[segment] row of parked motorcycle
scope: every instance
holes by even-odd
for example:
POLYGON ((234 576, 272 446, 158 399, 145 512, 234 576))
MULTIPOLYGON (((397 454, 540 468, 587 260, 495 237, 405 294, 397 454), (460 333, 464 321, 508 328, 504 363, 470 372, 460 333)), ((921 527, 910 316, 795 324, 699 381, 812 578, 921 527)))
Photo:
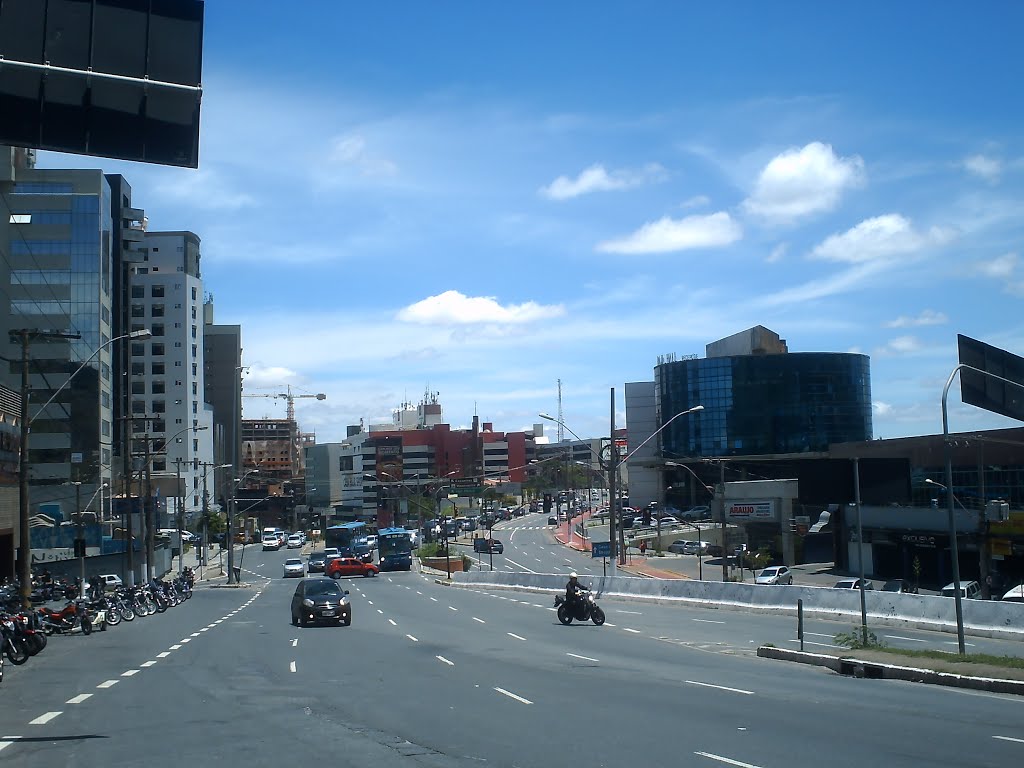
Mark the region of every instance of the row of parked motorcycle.
MULTIPOLYGON (((83 636, 141 617, 163 612, 191 598, 194 578, 189 568, 182 574, 172 580, 151 579, 148 584, 132 587, 120 587, 107 593, 94 593, 90 599, 80 598, 77 593, 69 594, 55 587, 52 595, 65 597, 67 601, 63 608, 58 610, 43 606, 31 610, 22 608, 16 586, 0 587, 0 682, 2 682, 4 661, 20 666, 46 648, 48 636, 80 632, 83 636)), ((34 584, 33 595, 38 590, 34 584)))

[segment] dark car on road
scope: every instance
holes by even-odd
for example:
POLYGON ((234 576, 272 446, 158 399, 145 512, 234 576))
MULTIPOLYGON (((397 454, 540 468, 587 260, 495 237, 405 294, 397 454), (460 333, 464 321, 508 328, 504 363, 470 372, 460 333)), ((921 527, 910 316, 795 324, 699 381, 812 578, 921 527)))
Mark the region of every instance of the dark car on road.
POLYGON ((326 564, 326 555, 323 551, 309 555, 307 566, 307 573, 320 573, 324 572, 326 564))
POLYGON ((499 554, 503 554, 503 544, 500 540, 494 539, 479 538, 474 540, 473 545, 474 552, 490 553, 499 554))
POLYGON ((919 591, 908 581, 900 579, 886 581, 882 587, 882 591, 905 594, 914 594, 919 591))
POLYGON ((313 623, 326 622, 347 626, 351 624, 352 613, 351 604, 348 599, 348 591, 343 589, 332 579, 321 577, 303 579, 297 586, 291 601, 291 624, 305 626, 313 623))

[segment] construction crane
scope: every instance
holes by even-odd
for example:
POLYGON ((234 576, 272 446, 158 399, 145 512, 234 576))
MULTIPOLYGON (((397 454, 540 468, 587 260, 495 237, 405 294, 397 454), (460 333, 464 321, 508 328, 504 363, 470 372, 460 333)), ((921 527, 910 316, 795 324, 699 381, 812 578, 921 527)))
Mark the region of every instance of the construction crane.
POLYGON ((322 393, 312 394, 293 394, 291 386, 287 385, 287 393, 247 394, 243 394, 242 397, 259 397, 282 398, 287 400, 287 405, 286 418, 291 421, 295 421, 294 402, 295 398, 315 398, 322 401, 326 399, 326 394, 322 393))

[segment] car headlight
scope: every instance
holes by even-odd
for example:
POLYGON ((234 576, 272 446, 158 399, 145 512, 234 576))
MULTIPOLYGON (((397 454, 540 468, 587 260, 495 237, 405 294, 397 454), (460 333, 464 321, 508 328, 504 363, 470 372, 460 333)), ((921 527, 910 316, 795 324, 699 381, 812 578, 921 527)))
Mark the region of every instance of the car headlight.
POLYGON ((308 598, 307 598, 302 601, 302 605, 308 608, 313 608, 314 606, 314 601, 308 598))

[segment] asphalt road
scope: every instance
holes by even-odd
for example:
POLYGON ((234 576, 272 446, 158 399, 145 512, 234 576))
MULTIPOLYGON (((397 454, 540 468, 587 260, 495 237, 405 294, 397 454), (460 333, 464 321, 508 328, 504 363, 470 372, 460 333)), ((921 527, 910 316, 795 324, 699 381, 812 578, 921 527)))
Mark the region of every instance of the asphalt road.
POLYGON ((1007 766, 1024 761, 1024 698, 896 682, 849 679, 817 668, 760 660, 734 627, 696 621, 718 619, 717 613, 607 600, 608 624, 560 626, 545 595, 450 588, 414 572, 342 580, 354 602, 352 627, 291 627, 288 606, 296 582, 279 578, 286 552, 249 552, 246 561, 250 589, 198 589, 192 600, 170 611, 87 637, 54 637, 42 655, 5 676, 0 689, 0 758, 5 766, 147 766, 340 764, 456 766, 679 765, 787 766, 1007 766))

